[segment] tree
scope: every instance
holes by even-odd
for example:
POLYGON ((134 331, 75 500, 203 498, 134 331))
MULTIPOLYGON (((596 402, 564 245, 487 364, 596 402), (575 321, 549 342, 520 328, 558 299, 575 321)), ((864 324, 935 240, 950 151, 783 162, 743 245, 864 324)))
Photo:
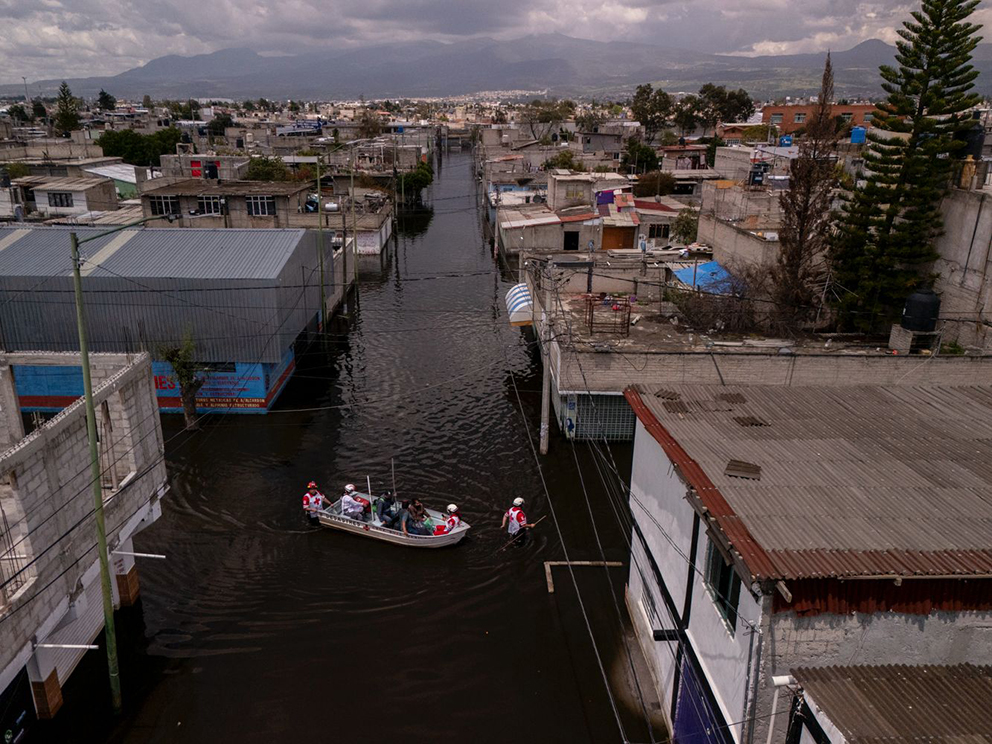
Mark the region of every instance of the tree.
POLYGON ((421 192, 432 183, 434 174, 433 169, 429 163, 421 161, 412 171, 408 171, 400 175, 397 180, 396 193, 404 195, 406 203, 419 203, 422 197, 421 192))
POLYGON ((77 105, 77 101, 73 95, 69 85, 63 80, 58 93, 57 102, 57 106, 54 124, 56 130, 66 136, 72 131, 79 128, 79 117, 77 105))
POLYGON ((660 88, 655 91, 649 83, 637 87, 630 104, 631 110, 634 116, 644 129, 647 142, 651 143, 658 132, 665 128, 674 111, 674 102, 672 96, 660 88))
POLYGON ((246 180, 260 181, 285 181, 289 180, 290 176, 289 170, 281 158, 277 157, 258 156, 252 158, 246 170, 245 177, 246 180))
POLYGON ((686 207, 679 212, 672 224, 671 231, 671 235, 674 240, 684 245, 688 245, 696 241, 698 232, 698 213, 690 207, 686 207))
POLYGON ((105 155, 120 157, 128 164, 142 166, 159 166, 161 155, 175 153, 176 145, 181 141, 182 133, 176 128, 167 128, 150 135, 143 135, 131 129, 105 131, 97 141, 105 155))
POLYGON ((288 106, 289 111, 292 113, 299 113, 301 110, 300 104, 290 99, 288 106))
POLYGON ((745 144, 756 143, 766 143, 770 141, 777 141, 777 128, 773 125, 760 124, 748 127, 741 132, 741 142, 745 144))
POLYGON ((701 103, 699 97, 692 95, 687 95, 678 101, 673 116, 673 121, 683 137, 688 133, 695 129, 700 120, 700 115, 699 111, 701 103))
POLYGON ((562 149, 557 153, 543 162, 542 166, 545 170, 562 169, 581 171, 585 171, 585 165, 580 161, 576 160, 574 151, 567 149, 562 149))
POLYGON ((103 89, 101 89, 98 95, 97 102, 98 108, 102 110, 112 110, 116 108, 117 100, 114 96, 103 89))
POLYGON ((37 119, 44 119, 49 115, 45 106, 40 100, 35 100, 32 104, 32 118, 37 119))
POLYGON ((590 109, 577 116, 575 120, 577 129, 584 132, 595 132, 606 121, 606 117, 596 109, 590 109))
POLYGON ((782 216, 779 232, 779 253, 771 274, 771 291, 776 321, 784 330, 798 331, 813 318, 819 287, 825 279, 825 259, 831 232, 830 210, 837 181, 834 154, 838 137, 836 121, 831 115, 834 80, 829 52, 825 64, 817 105, 807 123, 805 136, 800 140, 798 156, 790 162, 789 190, 782 193, 779 200, 782 216))
POLYGON ((235 126, 233 119, 230 114, 223 113, 216 116, 208 123, 207 128, 209 135, 215 137, 220 137, 224 136, 226 128, 235 126))
POLYGON ((358 133, 360 139, 370 139, 378 136, 382 131, 382 123, 380 117, 374 112, 366 108, 363 111, 359 123, 358 133))
POLYGON ((147 94, 145 94, 142 99, 142 108, 149 109, 153 106, 153 102, 151 96, 147 94))
POLYGON ((907 296, 927 281, 925 270, 936 257, 934 243, 943 228, 939 204, 949 185, 955 134, 964 125, 963 113, 980 100, 971 90, 978 73, 970 63, 980 26, 967 21, 979 0, 926 0, 899 32, 895 67, 880 67, 886 98, 875 115, 864 160, 866 183, 847 198, 830 253, 833 278, 839 291, 837 305, 841 327, 876 332, 898 317, 907 296))
POLYGON ((20 162, 15 162, 6 164, 7 175, 12 179, 25 177, 30 175, 30 169, 28 165, 20 162))
POLYGON ((33 118, 28 112, 22 104, 14 104, 8 108, 7 113, 16 122, 24 123, 32 120, 33 118))
POLYGON ((714 129, 721 122, 732 122, 746 120, 754 113, 755 107, 750 95, 744 90, 728 91, 725 87, 707 83, 699 91, 699 104, 698 109, 701 121, 705 128, 714 129))
POLYGON ((651 147, 642 143, 636 139, 629 139, 621 163, 627 173, 641 174, 657 170, 659 161, 656 151, 651 147))
POLYGON ((673 193, 675 189, 676 183, 674 176, 670 173, 655 170, 650 172, 645 173, 638 178, 633 187, 633 194, 637 197, 660 196, 667 195, 673 193))
POLYGON ((549 137, 551 133, 557 130, 560 124, 574 114, 575 104, 569 100, 561 100, 553 99, 546 101, 535 99, 522 108, 520 119, 534 139, 541 140, 549 137))
POLYGON ((178 345, 163 347, 160 351, 161 358, 172 366, 179 387, 187 431, 199 429, 199 418, 197 414, 196 395, 206 380, 200 375, 201 367, 194 359, 195 355, 195 345, 191 332, 187 331, 182 340, 178 345))
POLYGON ((256 110, 256 105, 254 101, 250 100, 245 100, 241 106, 244 111, 248 112, 252 112, 256 110))

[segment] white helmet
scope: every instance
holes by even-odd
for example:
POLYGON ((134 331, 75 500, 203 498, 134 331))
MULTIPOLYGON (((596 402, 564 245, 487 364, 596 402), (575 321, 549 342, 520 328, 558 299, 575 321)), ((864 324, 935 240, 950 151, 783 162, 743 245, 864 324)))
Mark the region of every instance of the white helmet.
POLYGON ((347 484, 344 488, 345 492, 350 494, 355 492, 355 486, 352 484, 347 484))
POLYGON ((449 504, 447 507, 447 511, 450 513, 455 513, 458 509, 457 505, 453 504, 449 504))
POLYGON ((523 505, 524 503, 524 499, 520 497, 516 497, 512 502, 514 506, 519 507, 523 505))

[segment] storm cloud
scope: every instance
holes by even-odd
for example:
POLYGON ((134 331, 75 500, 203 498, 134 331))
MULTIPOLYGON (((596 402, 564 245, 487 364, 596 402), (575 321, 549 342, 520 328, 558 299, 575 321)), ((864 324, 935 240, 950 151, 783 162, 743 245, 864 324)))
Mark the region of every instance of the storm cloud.
MULTIPOLYGON (((47 78, 112 75, 167 54, 187 55, 245 46, 261 53, 291 54, 323 48, 424 40, 451 41, 482 37, 509 38, 553 32, 605 41, 627 40, 716 53, 775 54, 845 49, 871 37, 894 42, 897 28, 915 6, 898 0, 803 0, 547 0, 538 3, 513 0, 283 0, 279 3, 241 0, 0 0, 0 83, 47 78)), ((992 22, 992 9, 983 6, 976 15, 979 22, 992 22)))

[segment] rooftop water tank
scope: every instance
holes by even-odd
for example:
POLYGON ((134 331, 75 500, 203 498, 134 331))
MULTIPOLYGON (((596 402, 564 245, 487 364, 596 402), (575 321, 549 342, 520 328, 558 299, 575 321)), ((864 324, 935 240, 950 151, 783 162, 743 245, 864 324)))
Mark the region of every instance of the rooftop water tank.
POLYGON ((930 289, 920 289, 911 294, 906 300, 900 326, 910 331, 928 333, 935 330, 940 308, 940 298, 930 289))

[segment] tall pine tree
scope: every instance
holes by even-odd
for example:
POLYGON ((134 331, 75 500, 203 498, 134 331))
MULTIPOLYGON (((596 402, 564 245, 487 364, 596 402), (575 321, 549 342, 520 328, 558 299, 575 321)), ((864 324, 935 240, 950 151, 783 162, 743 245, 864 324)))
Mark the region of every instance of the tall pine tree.
POLYGON ((78 103, 67 83, 63 81, 59 89, 54 124, 56 131, 65 136, 80 126, 80 119, 78 111, 78 103))
POLYGON ((962 113, 980 101, 978 96, 970 92, 977 74, 970 63, 980 26, 967 21, 980 0, 926 0, 899 32, 895 67, 882 66, 880 70, 887 99, 877 107, 864 160, 865 184, 852 193, 845 204, 830 252, 841 327, 866 331, 879 331, 899 315, 907 295, 927 280, 923 273, 936 257, 934 242, 943 229, 939 204, 949 185, 956 134, 962 126, 962 113))

